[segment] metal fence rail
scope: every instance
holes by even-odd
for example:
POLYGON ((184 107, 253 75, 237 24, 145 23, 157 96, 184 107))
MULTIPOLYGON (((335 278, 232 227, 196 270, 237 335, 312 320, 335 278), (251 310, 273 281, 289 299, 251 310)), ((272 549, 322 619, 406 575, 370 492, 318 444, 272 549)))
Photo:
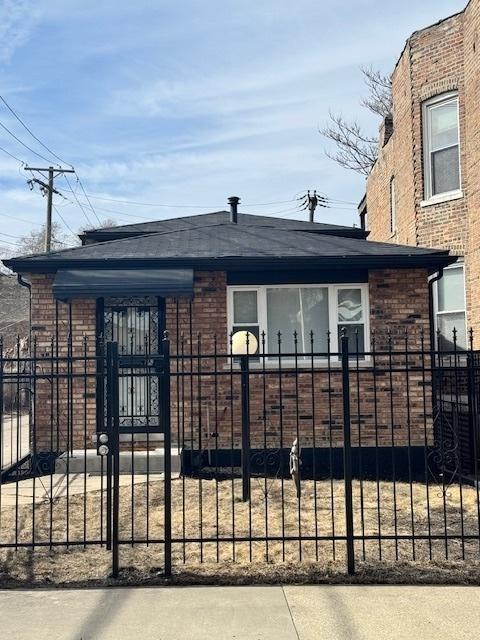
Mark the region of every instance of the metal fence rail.
POLYGON ((88 548, 109 550, 113 575, 119 574, 122 555, 129 548, 146 548, 167 576, 180 567, 211 563, 344 562, 349 573, 355 572, 355 562, 381 562, 480 559, 479 430, 480 356, 473 348, 473 336, 466 351, 457 347, 455 335, 450 352, 430 350, 424 336, 400 333, 372 337, 369 351, 361 351, 358 339, 341 338, 341 352, 331 352, 329 336, 318 351, 312 333, 308 353, 301 352, 296 334, 287 353, 280 334, 275 352, 268 352, 262 335, 255 351, 236 354, 213 336, 176 336, 172 343, 166 336, 153 353, 148 342, 119 351, 117 342, 60 340, 16 346, 8 352, 0 346, 0 555, 5 550, 70 548, 75 552, 88 548))

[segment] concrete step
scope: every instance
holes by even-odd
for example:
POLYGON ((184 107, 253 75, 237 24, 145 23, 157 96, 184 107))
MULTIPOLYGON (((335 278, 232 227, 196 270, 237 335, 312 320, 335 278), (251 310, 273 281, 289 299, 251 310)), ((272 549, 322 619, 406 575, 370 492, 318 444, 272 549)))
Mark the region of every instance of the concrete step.
MULTIPOLYGON (((121 474, 132 474, 139 475, 147 473, 147 467, 149 474, 159 474, 164 472, 164 448, 157 448, 152 451, 135 451, 132 457, 132 452, 125 451, 121 451, 119 457, 121 474)), ((96 449, 88 449, 86 450, 75 450, 72 452, 63 454, 57 458, 55 465, 55 472, 60 474, 63 473, 84 473, 85 471, 90 474, 101 473, 102 469, 102 457, 98 455, 96 449)), ((181 467, 181 450, 172 448, 171 453, 171 457, 172 473, 179 474, 181 467)), ((106 461, 105 459, 103 469, 105 473, 106 461)))

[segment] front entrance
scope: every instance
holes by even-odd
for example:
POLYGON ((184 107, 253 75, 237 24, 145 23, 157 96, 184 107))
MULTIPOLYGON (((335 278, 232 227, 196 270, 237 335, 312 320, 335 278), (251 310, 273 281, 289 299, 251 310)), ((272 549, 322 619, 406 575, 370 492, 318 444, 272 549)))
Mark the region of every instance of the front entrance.
POLYGON ((118 344, 119 362, 119 431, 142 433, 159 427, 159 403, 158 378, 155 374, 160 350, 160 343, 165 327, 165 306, 163 298, 151 296, 141 297, 109 297, 99 301, 99 312, 97 316, 97 334, 102 335, 106 341, 113 341, 118 344))

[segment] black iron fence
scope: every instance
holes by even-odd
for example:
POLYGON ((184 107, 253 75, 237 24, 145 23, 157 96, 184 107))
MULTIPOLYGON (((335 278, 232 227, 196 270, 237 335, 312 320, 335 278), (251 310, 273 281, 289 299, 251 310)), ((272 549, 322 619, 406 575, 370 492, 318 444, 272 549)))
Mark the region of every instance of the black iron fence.
POLYGON ((480 559, 479 430, 480 357, 471 339, 467 350, 457 347, 455 335, 450 352, 431 351, 423 334, 400 334, 373 336, 368 351, 362 351, 357 340, 341 336, 339 352, 331 352, 329 335, 322 351, 316 351, 314 336, 310 335, 310 348, 301 352, 297 335, 289 343, 294 349, 284 353, 280 334, 276 350, 268 352, 262 335, 253 351, 248 343, 235 354, 232 339, 227 348, 213 336, 166 338, 152 353, 146 341, 129 351, 112 342, 81 340, 19 342, 9 353, 0 346, 0 553, 68 547, 75 553, 92 548, 109 554, 114 575, 118 575, 122 555, 130 548, 148 548, 148 558, 168 574, 182 566, 194 567, 207 563, 230 563, 343 562, 351 574, 357 561, 383 562, 480 559))

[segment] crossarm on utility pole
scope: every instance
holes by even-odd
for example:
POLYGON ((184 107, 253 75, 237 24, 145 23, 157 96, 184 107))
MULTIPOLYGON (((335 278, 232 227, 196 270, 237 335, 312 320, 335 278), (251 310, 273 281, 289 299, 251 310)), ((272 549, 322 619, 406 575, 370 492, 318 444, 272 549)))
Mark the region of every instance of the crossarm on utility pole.
POLYGON ((48 171, 48 184, 36 178, 32 178, 31 182, 39 184, 47 195, 47 209, 46 222, 45 245, 45 252, 49 252, 51 249, 52 223, 53 194, 61 195, 60 192, 54 189, 54 184, 55 172, 59 175, 65 173, 75 173, 74 168, 68 169, 64 169, 60 167, 55 169, 52 165, 47 168, 37 168, 25 166, 24 169, 31 172, 34 171, 48 171))

